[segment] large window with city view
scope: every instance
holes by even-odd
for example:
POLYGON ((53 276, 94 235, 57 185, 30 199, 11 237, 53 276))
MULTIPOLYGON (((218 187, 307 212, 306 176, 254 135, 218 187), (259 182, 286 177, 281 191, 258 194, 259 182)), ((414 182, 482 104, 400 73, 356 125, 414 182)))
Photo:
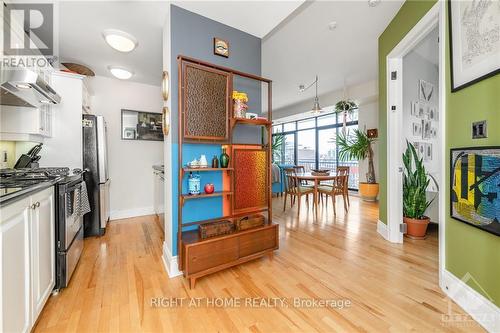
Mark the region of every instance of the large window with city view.
POLYGON ((349 188, 357 191, 359 182, 359 168, 358 161, 342 161, 338 159, 338 150, 336 142, 336 138, 339 133, 344 130, 344 123, 346 131, 351 131, 358 127, 358 111, 356 110, 350 114, 346 115, 345 120, 343 114, 328 114, 304 119, 276 124, 273 127, 273 141, 278 142, 279 146, 275 147, 273 154, 273 158, 274 162, 279 164, 296 165, 304 166, 307 172, 313 169, 328 169, 335 173, 338 166, 350 166, 349 188))

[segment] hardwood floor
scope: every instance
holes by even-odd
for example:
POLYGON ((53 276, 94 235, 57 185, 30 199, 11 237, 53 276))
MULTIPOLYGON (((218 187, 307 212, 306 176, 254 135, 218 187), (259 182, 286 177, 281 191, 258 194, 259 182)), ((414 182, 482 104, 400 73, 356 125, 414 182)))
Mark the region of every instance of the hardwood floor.
MULTIPOLYGON (((320 207, 317 222, 304 201, 299 218, 295 207, 283 212, 282 198, 273 198, 274 219, 280 226, 280 247, 272 261, 267 257, 200 279, 192 291, 183 277, 169 279, 162 264, 162 232, 153 216, 112 221, 105 236, 86 240, 84 254, 68 288, 50 298, 36 327, 35 332, 198 332, 342 332, 433 331, 464 332, 483 331, 477 324, 443 326, 442 317, 448 310, 448 301, 438 287, 438 250, 437 231, 433 231, 426 241, 405 240, 405 244, 390 244, 376 233, 378 210, 377 204, 363 202, 352 195, 350 212, 346 214, 340 208, 335 219, 331 204, 320 207), (351 301, 351 305, 344 308, 294 306, 293 298, 351 301), (184 300, 183 306, 163 303, 164 307, 152 307, 152 298, 199 298, 201 306, 189 306, 188 299, 184 300), (218 307, 208 302, 217 300, 240 298, 241 304, 233 303, 233 307, 218 307), (251 307, 244 298, 253 298, 257 301, 268 300, 267 307, 251 307), (282 306, 275 298, 286 298, 287 306, 282 306)), ((458 306, 452 304, 452 313, 463 313, 458 306)))

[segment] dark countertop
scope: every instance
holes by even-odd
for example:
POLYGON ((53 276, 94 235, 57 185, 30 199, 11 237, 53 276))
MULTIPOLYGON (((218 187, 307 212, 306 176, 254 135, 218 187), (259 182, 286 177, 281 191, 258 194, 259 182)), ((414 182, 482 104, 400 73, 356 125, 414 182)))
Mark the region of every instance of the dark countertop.
MULTIPOLYGON (((10 193, 2 194, 0 197, 0 206, 4 206, 21 199, 31 195, 35 193, 53 186, 57 183, 61 181, 64 177, 58 177, 53 179, 42 182, 31 186, 25 187, 19 190, 10 193)), ((1 194, 4 189, 0 189, 1 194)))
POLYGON ((152 167, 154 170, 159 171, 163 173, 164 173, 164 165, 153 165, 152 167))

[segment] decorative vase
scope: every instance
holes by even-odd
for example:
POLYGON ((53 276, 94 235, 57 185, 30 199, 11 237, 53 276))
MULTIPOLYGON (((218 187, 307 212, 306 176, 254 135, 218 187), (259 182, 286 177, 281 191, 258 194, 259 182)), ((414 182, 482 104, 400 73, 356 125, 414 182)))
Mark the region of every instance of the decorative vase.
POLYGON ((226 148, 222 148, 222 154, 220 156, 220 164, 221 168, 227 168, 229 164, 229 156, 226 152, 226 148))
POLYGON ((199 175, 193 175, 192 172, 191 172, 188 179, 188 194, 191 195, 198 195, 200 194, 200 190, 201 178, 199 175))
POLYGON ((212 160, 212 168, 218 168, 219 166, 219 161, 217 156, 215 154, 212 160))

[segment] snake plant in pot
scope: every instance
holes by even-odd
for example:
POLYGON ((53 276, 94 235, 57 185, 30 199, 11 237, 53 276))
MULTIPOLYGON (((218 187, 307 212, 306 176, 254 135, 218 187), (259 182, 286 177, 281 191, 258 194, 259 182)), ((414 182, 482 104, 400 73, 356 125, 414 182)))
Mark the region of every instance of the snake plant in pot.
POLYGON ((422 158, 419 158, 415 148, 411 143, 407 141, 407 147, 405 152, 402 157, 404 166, 403 185, 403 220, 407 227, 407 236, 414 238, 421 239, 425 238, 427 227, 430 221, 429 217, 425 216, 425 212, 433 200, 427 200, 426 193, 431 180, 437 185, 436 181, 431 175, 427 173, 422 158))
POLYGON ((375 143, 376 139, 368 136, 366 132, 358 129, 354 129, 353 133, 348 132, 346 133, 342 131, 337 136, 337 145, 339 149, 339 158, 344 161, 353 160, 361 160, 368 159, 368 171, 366 174, 366 182, 359 182, 359 192, 362 199, 366 201, 375 201, 379 192, 379 185, 376 181, 376 179, 373 159, 374 157, 374 152, 372 146, 375 143))

